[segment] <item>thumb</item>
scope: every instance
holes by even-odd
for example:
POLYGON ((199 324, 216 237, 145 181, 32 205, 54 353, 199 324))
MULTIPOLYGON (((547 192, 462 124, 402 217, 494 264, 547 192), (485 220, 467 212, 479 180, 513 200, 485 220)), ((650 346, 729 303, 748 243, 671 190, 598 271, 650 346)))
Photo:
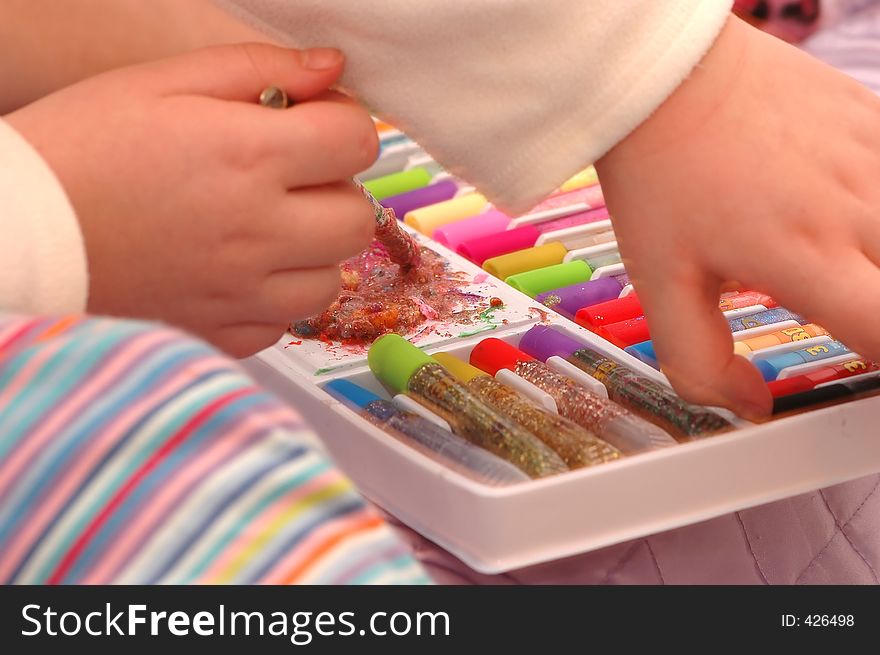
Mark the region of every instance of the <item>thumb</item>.
POLYGON ((638 288, 639 298, 645 310, 655 348, 664 372, 675 389, 685 400, 698 404, 725 407, 746 418, 757 419, 770 415, 772 398, 759 371, 746 359, 734 354, 730 329, 718 307, 720 283, 697 272, 673 282, 668 277, 661 289, 653 284, 638 288))
POLYGON ((344 54, 335 48, 314 48, 306 50, 289 49, 262 43, 240 43, 206 48, 148 64, 165 95, 203 95, 229 100, 256 102, 262 90, 270 86, 282 87, 292 100, 306 100, 324 91, 337 81, 344 67, 344 54))

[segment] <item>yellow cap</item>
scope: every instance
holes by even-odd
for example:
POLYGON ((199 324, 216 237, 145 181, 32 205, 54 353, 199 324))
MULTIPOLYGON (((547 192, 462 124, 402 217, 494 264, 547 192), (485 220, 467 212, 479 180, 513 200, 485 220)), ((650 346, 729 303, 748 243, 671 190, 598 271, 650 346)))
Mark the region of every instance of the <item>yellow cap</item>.
POLYGON ((569 251, 560 242, 552 242, 547 244, 526 249, 488 259, 483 264, 483 269, 501 280, 517 274, 562 263, 565 256, 569 251))
POLYGON ((433 353, 432 357, 454 376, 459 379, 462 383, 467 383, 472 379, 479 376, 487 376, 488 374, 457 357, 446 352, 433 353))
POLYGON ((470 193, 462 196, 407 212, 404 218, 404 222, 427 236, 432 237, 435 229, 444 225, 477 215, 487 208, 488 202, 484 195, 476 193, 470 193))
POLYGON ((597 184, 599 180, 596 170, 592 165, 573 176, 559 187, 559 192, 568 192, 597 184))
POLYGON ((744 356, 753 351, 747 344, 740 341, 734 341, 734 354, 744 356))

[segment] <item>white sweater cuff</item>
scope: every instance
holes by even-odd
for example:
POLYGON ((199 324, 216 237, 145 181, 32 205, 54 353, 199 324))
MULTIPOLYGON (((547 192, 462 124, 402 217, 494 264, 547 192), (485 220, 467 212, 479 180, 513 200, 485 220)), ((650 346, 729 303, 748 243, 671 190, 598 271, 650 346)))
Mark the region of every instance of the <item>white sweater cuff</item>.
POLYGON ((346 52, 348 64, 343 82, 382 116, 408 133, 453 173, 474 184, 502 209, 525 211, 573 173, 596 160, 645 120, 681 83, 709 49, 726 21, 733 0, 507 0, 501 1, 447 0, 382 0, 216 0, 298 47, 335 46, 346 52))
POLYGON ((33 147, 4 121, 0 120, 0 311, 12 313, 47 314, 82 312, 86 305, 88 282, 85 248, 75 212, 55 175, 33 147))

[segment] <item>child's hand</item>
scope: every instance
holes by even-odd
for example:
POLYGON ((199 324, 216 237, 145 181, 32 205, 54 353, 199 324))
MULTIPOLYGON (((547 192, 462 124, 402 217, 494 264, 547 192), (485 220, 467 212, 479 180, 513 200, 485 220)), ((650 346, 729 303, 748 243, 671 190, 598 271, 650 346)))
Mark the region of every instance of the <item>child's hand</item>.
POLYGON ((728 407, 748 417, 768 413, 771 399, 756 369, 733 353, 731 333, 716 306, 722 284, 733 281, 770 294, 781 304, 822 325, 861 355, 880 359, 880 268, 880 100, 855 82, 783 43, 732 18, 713 49, 694 73, 652 117, 600 161, 598 169, 626 261, 646 311, 662 367, 677 390, 691 401, 728 407))
POLYGON ((255 44, 211 48, 153 63, 109 72, 57 92, 6 117, 36 147, 56 173, 74 205, 84 234, 90 270, 90 312, 160 319, 187 328, 238 356, 252 353, 277 341, 290 320, 317 313, 331 303, 339 288, 338 262, 369 245, 375 221, 365 200, 347 179, 371 164, 377 153, 377 136, 369 115, 352 101, 327 89, 340 76, 344 62, 339 51, 319 49, 302 52, 255 44), (257 105, 260 90, 271 85, 283 87, 298 104, 284 112, 257 105))

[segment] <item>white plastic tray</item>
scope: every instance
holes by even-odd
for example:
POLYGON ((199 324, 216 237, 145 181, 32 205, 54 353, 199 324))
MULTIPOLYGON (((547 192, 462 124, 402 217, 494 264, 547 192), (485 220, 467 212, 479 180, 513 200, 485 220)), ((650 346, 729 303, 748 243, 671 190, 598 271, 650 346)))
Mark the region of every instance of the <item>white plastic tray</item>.
MULTIPOLYGON (((343 367, 319 366, 314 357, 303 359, 285 340, 244 363, 252 374, 311 419, 334 459, 367 497, 478 571, 496 573, 585 552, 841 482, 880 471, 880 439, 876 427, 880 396, 792 416, 757 426, 740 421, 734 432, 547 478, 501 487, 486 486, 447 468, 377 428, 326 394, 319 385, 341 376, 389 397, 366 367, 364 353, 346 360, 343 367)), ((425 346, 427 352, 446 350, 466 357, 472 347, 488 335, 515 343, 535 321, 517 321, 471 337, 438 340, 425 346)), ((662 374, 551 311, 547 320, 595 348, 655 379, 664 380, 662 374)), ((534 301, 495 280, 501 286, 515 316, 535 306, 534 301)), ((483 271, 434 243, 432 248, 449 257, 453 265, 476 274, 483 271)))

